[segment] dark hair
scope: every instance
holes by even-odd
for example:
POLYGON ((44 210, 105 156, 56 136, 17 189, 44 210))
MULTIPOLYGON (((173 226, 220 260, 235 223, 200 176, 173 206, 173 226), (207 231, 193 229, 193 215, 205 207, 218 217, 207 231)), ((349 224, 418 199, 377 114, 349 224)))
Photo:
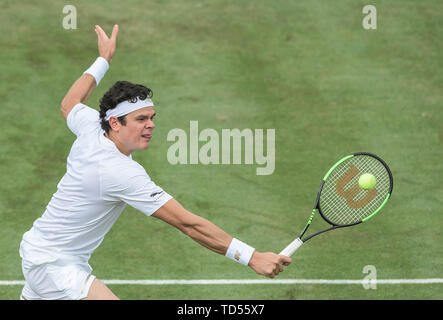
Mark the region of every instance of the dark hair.
MULTIPOLYGON (((109 133, 111 129, 109 122, 105 120, 107 110, 113 109, 121 102, 128 100, 132 102, 136 102, 138 98, 142 100, 148 98, 152 98, 153 94, 152 90, 142 85, 138 84, 134 84, 127 81, 117 81, 104 95, 100 100, 100 114, 101 126, 103 130, 107 133, 109 133)), ((125 116, 122 116, 117 118, 124 126, 126 123, 125 116)))

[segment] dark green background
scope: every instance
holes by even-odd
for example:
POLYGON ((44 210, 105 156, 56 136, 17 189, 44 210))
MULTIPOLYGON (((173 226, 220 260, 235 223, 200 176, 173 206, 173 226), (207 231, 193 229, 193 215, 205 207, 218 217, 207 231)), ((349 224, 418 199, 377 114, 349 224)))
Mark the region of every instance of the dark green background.
MULTIPOLYGON (((110 69, 87 103, 97 109, 100 97, 118 79, 147 85, 153 90, 157 114, 154 135, 149 150, 134 153, 134 159, 144 166, 152 179, 191 211, 212 221, 232 235, 263 251, 278 252, 300 232, 313 206, 317 189, 324 174, 335 161, 352 152, 365 151, 377 154, 390 165, 395 179, 393 195, 386 207, 373 220, 354 228, 332 232, 315 238, 294 255, 292 264, 278 277, 282 279, 364 279, 364 265, 375 265, 378 279, 442 278, 442 143, 442 69, 443 3, 439 1, 371 1, 377 7, 377 30, 365 30, 362 26, 364 0, 324 1, 70 1, 5 1, 0 2, 0 102, 1 133, 0 138, 0 237, 1 245, 0 280, 23 280, 18 249, 22 235, 43 212, 66 168, 66 158, 74 139, 59 111, 60 102, 71 85, 98 56, 94 25, 100 24, 108 34, 116 22, 120 25, 117 50, 110 69), (166 141, 167 133, 174 128, 189 130, 189 120, 199 120, 199 128, 276 129, 276 168, 272 175, 256 176, 256 165, 170 165, 165 157, 171 142, 166 141), (77 30, 64 30, 62 9, 67 3, 77 7, 77 30)), ((164 223, 128 207, 89 261, 98 279, 263 279, 251 270, 205 249, 164 223)), ((376 290, 366 290, 360 285, 109 286, 122 299, 442 299, 442 284, 430 285, 379 285, 376 290)), ((0 299, 17 299, 22 286, 0 286, 0 299)), ((316 218, 313 228, 322 226, 316 218)))

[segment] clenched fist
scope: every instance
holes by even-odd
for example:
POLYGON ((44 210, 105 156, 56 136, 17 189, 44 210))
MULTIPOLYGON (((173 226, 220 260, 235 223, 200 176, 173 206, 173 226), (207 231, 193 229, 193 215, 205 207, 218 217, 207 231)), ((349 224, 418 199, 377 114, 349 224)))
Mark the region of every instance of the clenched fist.
POLYGON ((283 271, 283 267, 289 265, 292 261, 292 259, 286 256, 277 254, 270 252, 262 253, 255 250, 249 262, 249 266, 257 273, 268 277, 273 278, 281 272, 283 271))

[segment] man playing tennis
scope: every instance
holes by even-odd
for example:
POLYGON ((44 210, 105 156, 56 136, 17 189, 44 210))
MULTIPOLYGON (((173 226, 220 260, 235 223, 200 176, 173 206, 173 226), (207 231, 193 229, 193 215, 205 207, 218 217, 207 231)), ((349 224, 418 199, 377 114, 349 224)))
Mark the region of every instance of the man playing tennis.
POLYGON ((20 247, 23 271, 26 282, 20 299, 118 299, 105 284, 90 274, 92 270, 88 263, 90 256, 99 245, 127 204, 150 216, 156 217, 174 226, 200 244, 213 251, 252 268, 256 273, 273 278, 291 263, 291 258, 270 252, 263 253, 232 237, 209 221, 186 210, 173 198, 151 180, 145 169, 132 159, 132 152, 148 148, 153 133, 155 113, 151 89, 120 80, 100 99, 100 113, 84 104, 108 69, 116 48, 116 40, 119 27, 115 24, 110 39, 98 25, 95 29, 98 37, 98 48, 100 56, 71 87, 61 103, 61 111, 70 130, 77 136, 67 160, 67 170, 42 216, 35 221, 31 229, 24 234, 20 247))

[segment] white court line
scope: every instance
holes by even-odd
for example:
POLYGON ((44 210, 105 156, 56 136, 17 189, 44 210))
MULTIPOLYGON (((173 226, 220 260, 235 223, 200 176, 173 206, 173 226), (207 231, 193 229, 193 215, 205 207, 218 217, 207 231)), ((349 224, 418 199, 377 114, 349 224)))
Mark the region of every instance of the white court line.
MULTIPOLYGON (((331 284, 342 285, 384 284, 443 284, 443 278, 430 278, 428 279, 373 279, 369 280, 335 279, 265 279, 261 280, 245 279, 232 280, 226 279, 212 279, 190 280, 120 280, 116 279, 106 280, 101 280, 108 285, 230 285, 253 284, 265 284, 269 285, 282 284, 320 284, 327 285, 331 284)), ((5 286, 24 285, 26 281, 22 280, 0 281, 0 286, 5 286)))

